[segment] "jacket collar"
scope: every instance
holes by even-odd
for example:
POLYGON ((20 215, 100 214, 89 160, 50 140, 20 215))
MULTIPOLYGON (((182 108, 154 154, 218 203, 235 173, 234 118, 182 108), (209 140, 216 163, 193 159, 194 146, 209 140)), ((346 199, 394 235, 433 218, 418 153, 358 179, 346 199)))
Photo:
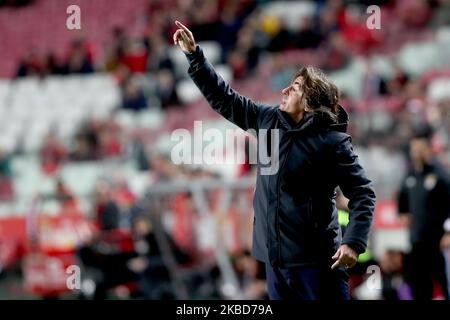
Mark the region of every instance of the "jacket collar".
POLYGON ((333 124, 326 116, 316 113, 311 113, 306 115, 299 123, 295 123, 293 119, 286 112, 281 110, 277 106, 277 114, 281 124, 288 130, 296 132, 314 128, 321 130, 346 132, 349 122, 349 118, 347 113, 341 105, 339 105, 338 122, 333 124))

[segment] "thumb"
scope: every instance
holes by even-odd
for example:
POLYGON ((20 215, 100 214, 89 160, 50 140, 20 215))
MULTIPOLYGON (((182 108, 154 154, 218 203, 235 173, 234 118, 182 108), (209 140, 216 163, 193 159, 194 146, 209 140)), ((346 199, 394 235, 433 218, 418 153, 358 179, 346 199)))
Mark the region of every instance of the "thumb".
POLYGON ((333 260, 335 260, 339 258, 341 254, 341 250, 340 247, 332 257, 333 260))

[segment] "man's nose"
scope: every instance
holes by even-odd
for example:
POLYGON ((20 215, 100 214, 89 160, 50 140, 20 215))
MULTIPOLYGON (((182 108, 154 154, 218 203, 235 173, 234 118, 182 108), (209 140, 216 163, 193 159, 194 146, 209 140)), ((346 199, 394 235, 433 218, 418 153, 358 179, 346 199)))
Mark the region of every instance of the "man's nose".
POLYGON ((287 94, 289 93, 291 86, 289 86, 287 87, 282 90, 282 94, 288 95, 287 94))

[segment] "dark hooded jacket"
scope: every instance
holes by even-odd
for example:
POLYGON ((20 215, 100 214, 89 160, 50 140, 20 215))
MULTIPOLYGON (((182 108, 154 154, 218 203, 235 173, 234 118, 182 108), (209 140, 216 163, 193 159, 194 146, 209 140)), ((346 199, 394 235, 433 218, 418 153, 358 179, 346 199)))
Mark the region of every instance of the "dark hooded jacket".
POLYGON ((315 113, 308 114, 297 125, 287 114, 278 108, 257 103, 237 93, 216 73, 211 65, 205 58, 201 49, 198 45, 196 51, 186 55, 190 65, 188 73, 214 110, 244 130, 253 129, 259 140, 264 139, 264 143, 259 143, 257 180, 253 203, 255 217, 254 222, 252 254, 260 261, 282 267, 331 263, 331 257, 341 244, 347 244, 359 253, 365 252, 375 205, 375 196, 371 182, 367 177, 353 150, 350 137, 346 132, 348 121, 348 115, 341 106, 338 123, 334 124, 325 117, 315 113), (342 240, 335 201, 337 185, 349 200, 350 221, 342 240), (261 163, 259 156, 265 152, 272 157, 270 165, 274 169, 268 174, 261 170, 268 167, 261 163), (271 145, 273 139, 277 140, 278 152, 271 145))

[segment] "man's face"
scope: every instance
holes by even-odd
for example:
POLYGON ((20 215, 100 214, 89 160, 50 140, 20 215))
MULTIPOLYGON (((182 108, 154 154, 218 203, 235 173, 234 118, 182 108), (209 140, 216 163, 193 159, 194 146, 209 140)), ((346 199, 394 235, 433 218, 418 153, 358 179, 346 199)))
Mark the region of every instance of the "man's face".
POLYGON ((300 75, 292 82, 290 86, 287 87, 282 90, 282 101, 280 105, 280 109, 290 114, 297 114, 303 111, 301 100, 302 100, 303 93, 302 89, 303 79, 300 75))
POLYGON ((413 161, 426 161, 426 160, 430 153, 430 147, 428 141, 425 139, 412 139, 410 142, 410 155, 413 161))

